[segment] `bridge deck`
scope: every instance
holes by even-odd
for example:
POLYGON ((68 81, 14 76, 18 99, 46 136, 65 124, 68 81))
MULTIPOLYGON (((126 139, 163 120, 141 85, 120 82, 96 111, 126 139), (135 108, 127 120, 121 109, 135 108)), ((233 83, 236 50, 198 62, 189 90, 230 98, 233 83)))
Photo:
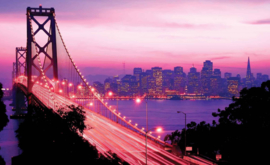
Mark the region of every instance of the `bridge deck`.
MULTIPOLYGON (((97 147, 98 151, 107 156, 107 151, 112 151, 112 153, 116 153, 120 158, 131 164, 145 164, 145 137, 119 124, 114 122, 109 119, 86 108, 86 124, 93 128, 84 131, 83 137, 89 141, 89 142, 97 147)), ((163 164, 190 164, 186 161, 164 150, 162 146, 153 142, 154 141, 149 140, 147 146, 147 152, 148 164, 154 164, 152 165, 163 164)), ((49 93, 47 89, 36 84, 33 88, 33 93, 46 105, 55 110, 59 109, 49 99, 49 93)), ((77 106, 78 104, 62 96, 55 94, 55 102, 58 102, 58 104, 67 105, 73 105, 77 106)))

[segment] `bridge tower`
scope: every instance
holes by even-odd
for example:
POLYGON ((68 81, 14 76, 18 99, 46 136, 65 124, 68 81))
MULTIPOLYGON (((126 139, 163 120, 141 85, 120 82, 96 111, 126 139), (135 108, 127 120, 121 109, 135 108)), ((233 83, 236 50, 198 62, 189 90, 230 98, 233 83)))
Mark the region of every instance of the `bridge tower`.
POLYGON ((16 62, 13 62, 13 66, 12 75, 12 84, 14 84, 14 81, 16 77, 16 71, 17 73, 16 68, 16 62))
POLYGON ((16 47, 16 70, 15 74, 17 78, 18 76, 22 75, 26 76, 26 48, 24 47, 16 47))
POLYGON ((52 66, 53 73, 53 77, 56 81, 58 79, 57 56, 56 33, 55 16, 55 12, 54 8, 43 8, 40 4, 39 8, 32 8, 28 7, 27 10, 27 53, 26 57, 27 83, 27 93, 28 103, 30 104, 31 100, 32 88, 35 82, 43 78, 48 78, 44 75, 41 74, 43 73, 45 74, 52 66), (43 46, 35 41, 35 37, 41 30, 47 35, 47 43, 43 46), (38 64, 42 62, 37 60, 40 58, 37 58, 40 53, 44 53, 46 60, 50 61, 48 66, 43 65, 41 68, 38 64), (45 17, 45 22, 41 23, 37 21, 36 17, 45 17), (48 32, 45 28, 46 23, 50 24, 49 27, 50 31, 48 32), (33 72, 34 68, 38 73, 37 77, 34 77, 33 72), (33 24, 37 25, 38 28, 33 32, 33 24), (52 51, 49 55, 46 50, 47 50, 49 46, 52 51))

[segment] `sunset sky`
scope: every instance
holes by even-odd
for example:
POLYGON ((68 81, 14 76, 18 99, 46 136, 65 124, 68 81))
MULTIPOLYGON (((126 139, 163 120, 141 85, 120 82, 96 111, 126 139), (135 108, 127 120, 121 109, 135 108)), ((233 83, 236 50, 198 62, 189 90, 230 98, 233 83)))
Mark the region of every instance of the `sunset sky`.
POLYGON ((158 65, 164 69, 172 69, 176 66, 184 66, 184 71, 188 72, 192 64, 200 71, 205 60, 211 60, 216 68, 221 69, 222 75, 226 72, 232 72, 234 77, 238 73, 245 77, 248 56, 251 61, 251 70, 255 75, 258 71, 269 75, 270 67, 270 0, 199 0, 195 1, 191 0, 102 0, 91 1, 89 0, 79 1, 65 0, 61 1, 47 0, 23 0, 0 0, 0 74, 0 82, 5 79, 11 79, 12 64, 15 60, 15 47, 26 46, 26 7, 38 7, 40 3, 45 8, 55 7, 56 18, 61 32, 69 51, 77 65, 86 74, 99 74, 114 75, 123 73, 123 63, 125 61, 126 73, 132 73, 133 67, 141 67, 146 70, 158 65))

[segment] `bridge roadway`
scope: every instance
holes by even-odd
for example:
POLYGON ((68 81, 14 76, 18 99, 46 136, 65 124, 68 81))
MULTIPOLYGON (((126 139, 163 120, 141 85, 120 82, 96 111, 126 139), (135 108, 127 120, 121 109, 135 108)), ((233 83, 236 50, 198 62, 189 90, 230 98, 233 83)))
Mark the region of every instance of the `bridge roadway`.
MULTIPOLYGON (((93 128, 84 131, 83 137, 89 141, 92 144, 96 146, 99 152, 106 156, 111 156, 106 152, 110 151, 117 154, 120 158, 127 162, 131 164, 145 164, 145 137, 119 124, 84 107, 84 109, 86 112, 86 124, 93 128)), ((147 157, 148 159, 147 163, 155 165, 162 164, 166 164, 170 165, 177 164, 190 164, 190 163, 164 150, 162 146, 153 142, 153 141, 148 140, 147 149, 147 157)), ((34 85, 33 89, 33 93, 46 105, 54 110, 58 110, 57 109, 52 101, 48 99, 49 95, 48 89, 39 85, 34 85)), ((54 94, 55 98, 59 104, 66 105, 73 105, 77 106, 78 104, 58 94, 54 94)))

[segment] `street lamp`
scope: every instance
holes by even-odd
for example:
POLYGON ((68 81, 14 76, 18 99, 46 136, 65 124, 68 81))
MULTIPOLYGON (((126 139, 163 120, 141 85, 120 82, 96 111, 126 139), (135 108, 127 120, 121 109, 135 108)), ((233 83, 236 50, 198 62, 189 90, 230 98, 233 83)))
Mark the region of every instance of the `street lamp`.
MULTIPOLYGON (((144 101, 146 104, 146 131, 148 131, 148 118, 147 105, 147 101, 145 99, 144 101)), ((138 97, 136 100, 136 103, 140 103, 141 101, 140 97, 139 99, 138 97)))
POLYGON ((185 113, 181 111, 177 111, 177 113, 183 113, 185 116, 185 156, 186 154, 186 131, 187 133, 186 126, 186 113, 185 113))
POLYGON ((151 135, 152 131, 151 133, 150 131, 156 129, 157 132, 162 132, 162 128, 160 127, 157 128, 153 128, 149 130, 148 129, 145 133, 146 142, 145 143, 145 149, 146 157, 145 162, 146 160, 146 165, 147 165, 147 135, 149 131, 150 132, 151 135))
MULTIPOLYGON (((148 117, 147 106, 147 102, 145 99, 144 101, 146 104, 146 165, 147 163, 147 133, 149 132, 148 129, 148 117)), ((136 98, 136 103, 141 103, 142 100, 140 98, 136 98)))
MULTIPOLYGON (((113 92, 109 91, 111 92, 108 92, 108 95, 111 96, 113 95, 113 92)), ((116 101, 117 99, 117 113, 118 111, 118 95, 116 101)), ((118 122, 118 117, 117 119, 117 124, 118 122)))

